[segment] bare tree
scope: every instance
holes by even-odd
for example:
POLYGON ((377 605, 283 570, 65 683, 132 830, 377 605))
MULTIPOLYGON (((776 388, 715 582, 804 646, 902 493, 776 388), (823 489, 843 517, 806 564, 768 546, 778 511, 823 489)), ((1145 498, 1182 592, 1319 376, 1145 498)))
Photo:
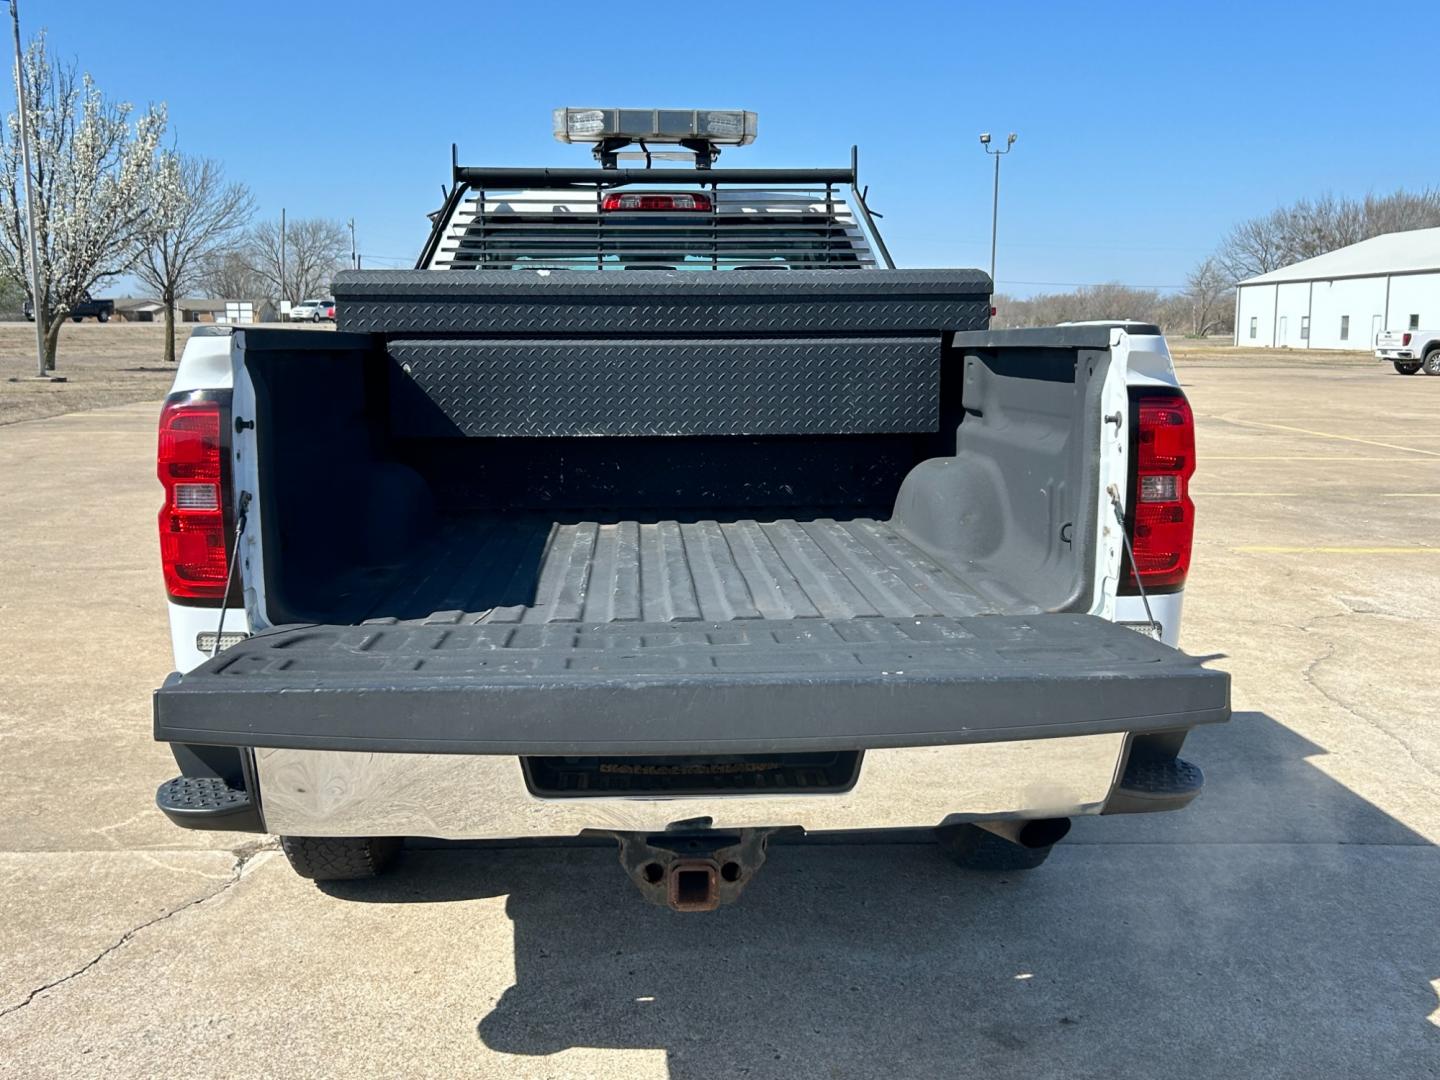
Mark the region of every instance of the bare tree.
POLYGON ((161 168, 169 174, 168 182, 179 195, 171 211, 161 220, 144 247, 135 269, 136 276, 153 291, 164 307, 166 363, 175 363, 174 325, 176 301, 200 282, 205 260, 233 247, 237 236, 254 212, 254 200, 245 185, 225 182, 222 165, 212 160, 170 154, 166 156, 161 168))
POLYGON ((1288 261, 1307 259, 1361 241, 1367 237, 1363 207, 1352 200, 1336 198, 1333 194, 1326 193, 1314 199, 1301 199, 1282 213, 1288 261))
POLYGON ((212 252, 201 261, 199 273, 199 287, 215 298, 254 300, 274 298, 268 283, 256 272, 247 249, 242 245, 231 249, 212 252))
POLYGON ((1429 188, 1416 193, 1399 190, 1387 196, 1367 195, 1362 201, 1325 194, 1312 199, 1307 198, 1236 225, 1221 243, 1216 256, 1234 282, 1264 274, 1299 261, 1390 232, 1440 226, 1440 189, 1429 188))
POLYGON ((1283 213, 1277 210, 1269 215, 1244 221, 1233 227, 1220 246, 1216 256, 1234 282, 1276 270, 1291 261, 1283 213))
POLYGON ((1424 228, 1440 227, 1440 188, 1428 188, 1413 193, 1400 189, 1387 196, 1366 195, 1363 206, 1366 232, 1367 236, 1424 228))
POLYGON ((1116 283, 1080 287, 1065 293, 1038 294, 1022 300, 998 294, 994 298, 997 314, 994 324, 996 328, 1051 325, 1061 322, 1095 320, 1129 320, 1156 323, 1165 327, 1176 322, 1171 302, 1158 290, 1131 287, 1116 283))
POLYGON ((252 269, 267 285, 273 298, 294 302, 320 296, 326 291, 334 274, 342 265, 342 257, 349 248, 348 232, 342 222, 322 218, 292 220, 285 228, 283 262, 280 224, 275 221, 260 222, 250 233, 247 251, 252 269))
MULTIPOLYGON (((151 105, 131 123, 132 105, 108 101, 87 74, 81 76, 73 64, 51 64, 42 33, 27 48, 23 66, 32 139, 32 172, 40 295, 31 297, 34 315, 44 331, 46 369, 53 371, 60 330, 69 311, 103 281, 130 270, 157 217, 173 205, 174 196, 156 154, 167 121, 164 106, 151 105)), ((24 177, 18 140, 19 116, 11 113, 5 133, 0 134, 0 273, 29 289, 28 243, 21 206, 24 177)))
POLYGON ((1181 294, 1188 310, 1189 332, 1197 337, 1221 330, 1233 323, 1233 303, 1234 284, 1217 256, 1208 256, 1187 275, 1185 291, 1181 294))

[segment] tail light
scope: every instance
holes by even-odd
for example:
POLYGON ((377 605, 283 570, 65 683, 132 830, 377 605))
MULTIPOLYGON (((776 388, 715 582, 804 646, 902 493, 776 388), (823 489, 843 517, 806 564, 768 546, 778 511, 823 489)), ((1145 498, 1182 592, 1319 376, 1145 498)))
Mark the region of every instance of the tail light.
POLYGON ((612 193, 604 197, 602 204, 603 211, 699 211, 708 212, 714 207, 710 196, 702 193, 657 194, 653 193, 612 193))
POLYGON ((173 599, 223 599, 227 578, 227 564, 223 480, 225 464, 222 437, 225 410, 219 401, 184 398, 167 402, 161 413, 158 446, 158 475, 164 487, 164 504, 158 517, 162 566, 167 591, 173 599))
POLYGON ((1403 334, 1402 341, 1402 346, 1409 346, 1411 342, 1412 337, 1411 333, 1407 332, 1403 334))
MULTIPOLYGON (((1139 583, 1147 590, 1175 590, 1184 585, 1191 559, 1194 524, 1194 507, 1187 488, 1195 467, 1194 416, 1184 395, 1176 391, 1144 392, 1131 400, 1134 423, 1134 484, 1131 494, 1128 526, 1139 583)), ((1135 572, 1127 565, 1122 591, 1136 592, 1135 572)))

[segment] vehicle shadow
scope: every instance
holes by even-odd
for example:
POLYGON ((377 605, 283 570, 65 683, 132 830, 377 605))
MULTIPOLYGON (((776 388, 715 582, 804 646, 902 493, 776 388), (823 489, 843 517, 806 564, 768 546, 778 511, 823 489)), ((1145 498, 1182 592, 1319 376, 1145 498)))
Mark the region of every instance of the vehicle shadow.
POLYGON ((827 836, 779 846, 739 904, 705 915, 682 915, 645 904, 621 872, 612 847, 580 842, 501 846, 416 846, 388 880, 327 886, 332 895, 363 903, 439 902, 505 894, 514 930, 514 984, 489 1011, 479 1002, 473 1022, 480 1046, 508 1054, 545 1055, 573 1047, 664 1049, 671 1076, 1206 1076, 1267 1075, 1434 1076, 1440 1056, 1440 935, 1435 934, 1440 856, 1432 845, 1307 762, 1319 749, 1263 714, 1244 713, 1228 727, 1193 735, 1186 754, 1206 767, 1210 786, 1200 802, 1181 814, 1083 820, 1042 869, 1021 875, 970 875, 950 866, 924 834, 827 836))

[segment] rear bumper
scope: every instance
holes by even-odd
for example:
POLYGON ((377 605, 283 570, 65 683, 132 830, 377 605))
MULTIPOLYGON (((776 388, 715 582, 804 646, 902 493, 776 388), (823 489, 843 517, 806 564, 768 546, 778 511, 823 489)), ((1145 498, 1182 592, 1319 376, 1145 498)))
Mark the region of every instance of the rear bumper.
POLYGON ((1377 351, 1377 358, 1385 361, 1406 360, 1418 359, 1413 350, 1408 348, 1402 349, 1383 349, 1377 351))
POLYGON ((399 835, 460 839, 495 839, 575 835, 585 830, 660 832, 679 822, 707 819, 718 830, 791 825, 817 830, 929 827, 969 819, 1066 817, 1101 812, 1115 787, 1126 744, 1124 733, 1053 739, 867 751, 853 788, 833 794, 721 795, 669 798, 539 798, 529 790, 517 757, 257 749, 256 771, 266 830, 286 835, 347 836, 399 835))

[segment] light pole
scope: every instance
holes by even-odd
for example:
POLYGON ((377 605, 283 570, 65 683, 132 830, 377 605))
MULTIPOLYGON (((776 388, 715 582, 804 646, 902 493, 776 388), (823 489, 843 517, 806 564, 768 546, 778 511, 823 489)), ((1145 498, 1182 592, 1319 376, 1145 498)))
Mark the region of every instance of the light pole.
POLYGON ((990 269, 990 275, 992 279, 992 289, 994 288, 996 261, 996 240, 998 221, 998 197, 1000 174, 1000 158, 1009 153, 1017 139, 1016 133, 1010 132, 1003 149, 991 149, 991 137, 989 133, 984 133, 979 136, 980 142, 986 153, 994 157, 994 189, 992 207, 992 247, 990 269))
MULTIPOLYGON (((286 254, 286 209, 282 207, 280 231, 280 289, 282 302, 289 300, 287 277, 286 254)), ((288 310, 285 314, 288 318, 288 310)))
POLYGON ((358 269, 358 258, 356 245, 355 222, 353 216, 348 222, 351 240, 351 255, 352 269, 358 269))

